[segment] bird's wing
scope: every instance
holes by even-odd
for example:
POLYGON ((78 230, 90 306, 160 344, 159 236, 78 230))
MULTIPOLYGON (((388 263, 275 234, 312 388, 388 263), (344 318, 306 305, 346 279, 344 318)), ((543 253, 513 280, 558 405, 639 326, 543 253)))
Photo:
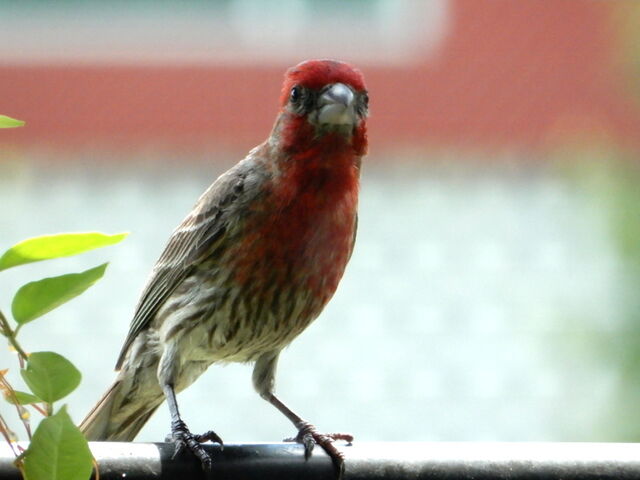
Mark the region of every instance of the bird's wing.
POLYGON ((217 243, 222 241, 226 232, 229 207, 233 204, 244 191, 244 184, 247 177, 243 161, 217 179, 200 198, 190 213, 172 233, 164 250, 156 264, 138 302, 130 328, 116 364, 116 370, 120 369, 129 348, 138 334, 147 328, 159 309, 172 293, 191 272, 204 256, 210 256, 217 243))

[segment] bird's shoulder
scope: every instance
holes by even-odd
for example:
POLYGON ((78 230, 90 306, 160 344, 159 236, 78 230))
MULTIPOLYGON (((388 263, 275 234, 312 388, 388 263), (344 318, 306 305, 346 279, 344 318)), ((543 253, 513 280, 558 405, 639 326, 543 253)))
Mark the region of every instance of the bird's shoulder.
POLYGON ((251 204, 259 201, 265 190, 265 186, 269 181, 273 174, 265 157, 264 146, 260 145, 249 152, 245 158, 217 178, 201 195, 189 213, 173 232, 168 241, 167 245, 156 266, 162 269, 164 256, 174 256, 175 245, 180 246, 179 250, 185 255, 180 259, 184 262, 197 262, 199 252, 205 247, 204 243, 212 241, 212 237, 218 237, 228 230, 231 224, 241 218, 251 204))

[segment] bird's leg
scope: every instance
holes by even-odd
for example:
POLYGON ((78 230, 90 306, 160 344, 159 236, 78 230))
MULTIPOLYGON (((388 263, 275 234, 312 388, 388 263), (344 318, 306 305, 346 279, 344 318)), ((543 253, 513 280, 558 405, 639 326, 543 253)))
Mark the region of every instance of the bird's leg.
POLYGON ((210 470, 212 465, 212 461, 209 455, 200 444, 209 440, 223 445, 222 439, 213 431, 209 431, 201 435, 195 435, 191 433, 181 417, 178 408, 175 392, 173 386, 169 384, 163 384, 163 390, 169 407, 171 418, 171 432, 172 438, 175 443, 174 457, 187 449, 191 451, 200 461, 204 470, 210 470))
POLYGON ((344 472, 344 454, 337 449, 333 443, 337 440, 343 440, 349 443, 353 442, 353 436, 349 434, 339 433, 325 434, 319 433, 312 424, 304 420, 283 403, 274 393, 275 381, 275 373, 277 365, 278 353, 263 355, 258 359, 254 368, 253 377, 254 387, 262 397, 274 406, 292 422, 299 433, 294 437, 283 440, 304 444, 305 458, 309 458, 315 445, 320 445, 330 457, 338 474, 338 478, 341 478, 344 472))

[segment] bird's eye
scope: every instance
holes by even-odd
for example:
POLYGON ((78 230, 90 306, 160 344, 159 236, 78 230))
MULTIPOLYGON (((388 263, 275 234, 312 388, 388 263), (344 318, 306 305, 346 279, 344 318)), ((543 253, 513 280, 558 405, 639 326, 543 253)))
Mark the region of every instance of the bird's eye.
POLYGON ((293 103, 297 103, 299 100, 301 96, 301 89, 299 86, 295 86, 291 89, 290 94, 290 101, 293 103))
POLYGON ((369 103, 369 98, 367 93, 365 91, 362 96, 362 102, 365 107, 368 107, 369 103))

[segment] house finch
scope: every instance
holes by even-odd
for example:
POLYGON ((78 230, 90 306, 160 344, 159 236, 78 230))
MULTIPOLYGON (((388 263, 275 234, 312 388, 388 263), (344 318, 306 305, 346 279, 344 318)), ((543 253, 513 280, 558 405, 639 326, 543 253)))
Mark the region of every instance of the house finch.
POLYGON ((214 432, 192 435, 180 415, 175 395, 197 379, 214 362, 254 362, 253 384, 258 393, 286 416, 299 431, 294 440, 304 444, 307 458, 316 442, 330 455, 340 472, 344 461, 332 441, 353 439, 347 434, 322 434, 287 407, 274 393, 274 380, 279 353, 317 317, 336 290, 352 252, 356 231, 360 163, 367 150, 366 119, 369 101, 361 73, 346 63, 330 60, 308 60, 286 71, 280 102, 280 110, 269 138, 213 183, 199 199, 190 213, 172 234, 143 291, 115 369, 120 370, 116 380, 80 426, 89 440, 131 441, 165 398, 170 409, 172 437, 178 451, 191 450, 208 469, 212 461, 199 443, 208 440, 223 443, 214 432))

